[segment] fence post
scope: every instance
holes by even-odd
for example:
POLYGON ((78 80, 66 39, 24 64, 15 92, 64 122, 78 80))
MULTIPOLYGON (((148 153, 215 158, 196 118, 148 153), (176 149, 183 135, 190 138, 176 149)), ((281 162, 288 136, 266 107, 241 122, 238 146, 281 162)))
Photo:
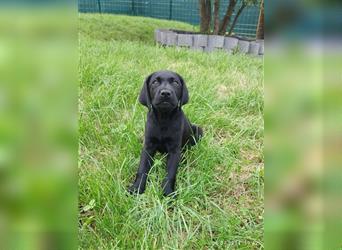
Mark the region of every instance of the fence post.
POLYGON ((136 15, 135 12, 135 0, 132 0, 132 14, 135 15, 136 15))
POLYGON ((96 1, 98 2, 98 5, 99 13, 102 13, 101 9, 101 5, 100 0, 96 1))
POLYGON ((149 3, 149 16, 152 17, 152 3, 151 5, 152 0, 150 0, 149 3))
POLYGON ((169 20, 173 19, 172 18, 172 0, 170 0, 169 9, 169 20))

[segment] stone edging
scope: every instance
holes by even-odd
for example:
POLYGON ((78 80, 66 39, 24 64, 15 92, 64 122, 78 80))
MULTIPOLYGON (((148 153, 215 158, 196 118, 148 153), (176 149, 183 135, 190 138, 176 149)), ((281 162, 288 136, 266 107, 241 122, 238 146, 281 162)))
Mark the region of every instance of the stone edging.
POLYGON ((215 50, 222 49, 230 53, 234 50, 237 49, 242 53, 246 54, 262 56, 264 55, 264 40, 249 40, 243 39, 236 37, 228 37, 216 35, 206 35, 197 33, 189 32, 183 32, 174 30, 164 29, 156 29, 155 32, 155 41, 159 44, 166 46, 171 46, 184 47, 199 51, 211 52, 215 50))

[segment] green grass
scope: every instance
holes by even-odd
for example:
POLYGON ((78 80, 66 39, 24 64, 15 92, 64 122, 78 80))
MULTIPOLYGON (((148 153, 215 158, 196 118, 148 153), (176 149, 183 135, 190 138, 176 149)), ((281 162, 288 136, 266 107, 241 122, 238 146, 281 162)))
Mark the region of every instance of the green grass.
POLYGON ((263 62, 259 59, 239 54, 230 56, 221 51, 208 54, 181 49, 160 47, 152 44, 153 29, 161 24, 165 27, 181 27, 180 23, 133 17, 90 15, 80 15, 80 61, 79 122, 80 144, 79 171, 79 202, 80 212, 79 237, 80 247, 86 249, 263 249, 263 178, 263 62), (128 196, 126 190, 133 180, 137 169, 141 149, 147 110, 137 100, 144 78, 150 73, 161 69, 168 69, 180 73, 186 81, 190 94, 190 102, 182 108, 192 122, 203 127, 205 135, 201 142, 186 152, 177 177, 177 199, 172 202, 167 198, 162 197, 161 182, 165 172, 165 156, 159 154, 151 171, 145 195, 128 196), (140 34, 136 42, 131 29, 138 30, 140 34), (127 33, 119 31, 128 23, 127 33), (99 38, 97 34, 103 34, 104 38, 99 38), (145 19, 149 25, 142 24, 145 19), (150 35, 145 37, 144 32, 150 35))
POLYGON ((81 33, 93 39, 105 41, 115 40, 118 41, 139 41, 150 44, 154 44, 154 30, 160 28, 170 28, 187 30, 192 31, 196 31, 197 27, 181 22, 172 21, 142 17, 102 14, 103 15, 85 14, 80 14, 80 24, 79 29, 81 33))

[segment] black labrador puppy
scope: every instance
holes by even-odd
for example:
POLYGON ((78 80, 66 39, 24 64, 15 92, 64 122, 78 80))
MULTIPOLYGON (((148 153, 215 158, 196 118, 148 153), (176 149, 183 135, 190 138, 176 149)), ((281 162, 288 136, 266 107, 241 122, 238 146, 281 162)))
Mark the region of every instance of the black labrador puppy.
POLYGON ((181 159, 181 151, 184 145, 195 145, 198 140, 202 137, 203 133, 201 128, 190 123, 181 109, 183 105, 187 103, 189 99, 188 90, 182 77, 176 73, 171 71, 158 71, 148 76, 145 81, 139 97, 140 103, 147 107, 149 111, 147 115, 147 120, 145 130, 145 134, 144 147, 142 151, 139 166, 134 183, 129 189, 129 193, 143 193, 145 190, 147 178, 150 169, 153 164, 153 158, 156 152, 167 153, 167 175, 163 182, 163 192, 166 197, 174 193, 177 170, 181 159))

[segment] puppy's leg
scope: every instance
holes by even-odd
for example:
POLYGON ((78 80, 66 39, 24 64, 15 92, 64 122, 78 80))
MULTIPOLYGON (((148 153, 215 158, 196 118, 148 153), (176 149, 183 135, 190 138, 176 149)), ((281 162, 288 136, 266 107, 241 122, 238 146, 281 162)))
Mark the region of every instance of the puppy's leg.
POLYGON ((163 182, 162 187, 163 185, 163 192, 165 196, 169 196, 170 195, 175 191, 175 187, 176 177, 178 167, 181 157, 180 149, 173 152, 168 153, 167 160, 167 175, 163 182))
POLYGON ((140 194, 144 193, 146 185, 147 177, 151 167, 153 164, 153 158, 155 154, 156 150, 154 149, 144 148, 141 154, 139 167, 137 172, 135 181, 132 185, 128 190, 131 194, 136 193, 140 194))
POLYGON ((203 132, 202 128, 193 124, 191 124, 192 134, 189 140, 189 145, 192 146, 196 144, 201 138, 202 136, 203 138, 203 132))

